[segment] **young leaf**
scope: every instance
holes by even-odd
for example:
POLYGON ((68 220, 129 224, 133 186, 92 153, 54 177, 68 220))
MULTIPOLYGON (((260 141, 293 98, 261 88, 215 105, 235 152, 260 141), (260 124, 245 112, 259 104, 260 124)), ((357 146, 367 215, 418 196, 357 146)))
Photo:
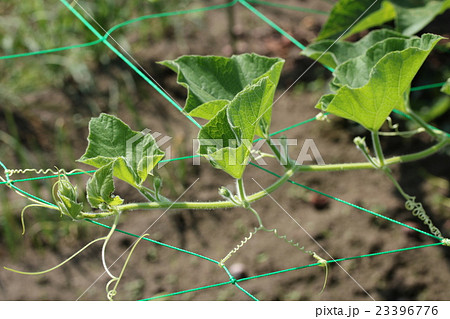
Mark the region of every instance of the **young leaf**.
POLYGON ((329 18, 322 29, 317 40, 331 39, 335 39, 342 35, 344 38, 369 28, 382 25, 387 22, 395 19, 397 30, 406 35, 412 35, 419 31, 435 18, 434 17, 442 13, 450 7, 450 0, 412 0, 408 1, 402 0, 386 0, 382 1, 366 0, 361 0, 357 1, 351 0, 341 0, 334 5, 329 18))
POLYGON ((409 38, 399 33, 385 28, 378 30, 371 31, 367 36, 356 42, 336 42, 332 40, 323 40, 309 45, 301 54, 305 55, 320 62, 324 65, 334 68, 350 59, 363 55, 368 49, 377 43, 386 39, 394 37, 399 38, 409 38))
POLYGON ((264 77, 254 84, 245 88, 242 92, 238 93, 234 99, 200 130, 198 137, 200 142, 199 153, 209 159, 215 167, 220 168, 235 178, 240 178, 242 175, 248 162, 252 145, 252 141, 255 135, 265 124, 261 125, 265 114, 270 112, 272 102, 275 89, 275 84, 271 81, 269 77, 264 77))
MULTIPOLYGON (((188 95, 184 109, 189 115, 210 120, 220 111, 240 92, 248 86, 257 82, 264 77, 268 77, 277 86, 284 60, 279 58, 271 58, 260 56, 256 54, 242 54, 230 58, 214 56, 184 56, 172 61, 162 61, 160 63, 170 68, 178 74, 177 80, 180 84, 188 89, 188 95)), ((265 119, 270 121, 270 111, 265 115, 265 119)))
POLYGON ((336 69, 334 84, 338 89, 336 94, 323 96, 316 107, 341 117, 355 121, 372 131, 377 131, 381 126, 394 108, 400 108, 404 103, 404 92, 409 89, 411 81, 434 46, 442 37, 430 34, 425 34, 420 38, 408 40, 398 38, 388 39, 377 44, 367 51, 365 55, 347 61, 336 69))
POLYGON ((445 93, 449 95, 450 95, 450 77, 441 89, 441 92, 445 93))
POLYGON ((128 126, 119 119, 111 115, 105 114, 101 114, 99 117, 91 119, 89 126, 88 147, 85 154, 77 161, 99 168, 114 162, 113 169, 113 175, 133 185, 141 185, 157 164, 164 156, 164 152, 160 150, 151 134, 145 134, 131 130, 128 126))
POLYGON ((111 162, 97 170, 92 177, 88 180, 86 188, 87 192, 87 197, 88 201, 92 207, 97 208, 101 208, 105 204, 111 206, 119 205, 124 201, 120 197, 112 194, 115 190, 113 178, 113 168, 115 163, 111 162))
POLYGON ((72 185, 66 175, 59 176, 59 181, 57 182, 56 203, 62 213, 67 216, 71 217, 74 219, 78 219, 81 212, 83 208, 83 203, 78 203, 77 196, 77 187, 72 185))

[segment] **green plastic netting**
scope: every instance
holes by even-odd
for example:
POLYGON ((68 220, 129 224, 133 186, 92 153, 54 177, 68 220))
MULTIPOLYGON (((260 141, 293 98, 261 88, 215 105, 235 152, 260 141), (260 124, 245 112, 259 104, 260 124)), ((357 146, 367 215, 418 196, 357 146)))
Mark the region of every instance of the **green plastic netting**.
MULTIPOLYGON (((314 14, 326 15, 327 12, 294 6, 286 5, 264 1, 253 1, 237 0, 218 5, 203 7, 196 9, 168 12, 142 16, 116 25, 102 34, 85 18, 86 12, 81 12, 79 7, 74 3, 64 0, 59 0, 74 17, 74 23, 83 23, 98 39, 94 41, 68 46, 32 52, 14 54, 6 56, 0 56, 0 60, 9 60, 21 58, 25 59, 37 55, 50 54, 66 50, 81 49, 87 47, 104 45, 121 59, 159 94, 165 98, 170 104, 181 112, 190 121, 196 126, 201 127, 197 121, 183 112, 179 105, 148 75, 139 68, 130 58, 115 47, 111 41, 113 33, 119 29, 128 25, 152 19, 224 9, 234 6, 240 6, 242 10, 247 9, 268 25, 290 41, 301 50, 306 47, 255 8, 252 4, 262 5, 290 10, 296 10, 314 14)), ((388 254, 429 247, 443 245, 439 238, 429 233, 387 217, 368 209, 359 206, 299 183, 290 180, 289 182, 294 185, 322 195, 358 210, 407 228, 437 240, 437 242, 432 244, 415 246, 344 258, 327 260, 327 263, 334 263, 342 261, 388 254)), ((229 277, 228 281, 213 283, 209 285, 150 297, 142 300, 152 300, 227 285, 233 285, 253 300, 259 300, 240 285, 241 282, 253 280, 299 270, 320 265, 319 262, 306 265, 262 274, 241 279, 235 279, 224 265, 223 269, 229 277)), ((8 187, 26 196, 48 205, 55 205, 41 198, 23 190, 20 184, 38 180, 55 178, 58 176, 41 176, 29 178, 15 179, 6 174, 5 179, 0 185, 4 190, 8 187)), ((174 250, 180 253, 191 255, 210 263, 219 264, 219 261, 197 253, 176 247, 148 238, 143 238, 143 240, 174 250)), ((314 117, 271 134, 276 135, 305 124, 315 121, 317 117, 314 117)), ((445 82, 411 88, 411 91, 416 91, 441 87, 445 82)), ((277 174, 251 162, 250 164, 267 173, 279 177, 277 174)), ((115 231, 137 238, 141 236, 123 230, 118 229, 115 231)), ((192 158, 196 155, 170 159, 164 161, 180 161, 192 158)), ((111 227, 93 220, 85 220, 100 227, 110 228, 111 227)), ((9 168, 4 165, 0 157, 0 165, 5 171, 9 168)), ((400 116, 407 116, 397 111, 400 116)), ((69 175, 83 174, 78 172, 69 175)))

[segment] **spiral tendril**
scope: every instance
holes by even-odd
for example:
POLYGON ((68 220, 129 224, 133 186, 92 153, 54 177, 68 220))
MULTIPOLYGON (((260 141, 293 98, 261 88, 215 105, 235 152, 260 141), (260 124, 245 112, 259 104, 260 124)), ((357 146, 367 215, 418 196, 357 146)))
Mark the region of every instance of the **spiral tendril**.
POLYGON ((426 213, 424 208, 423 207, 422 203, 414 201, 416 200, 415 196, 411 196, 406 200, 405 204, 405 208, 410 211, 411 211, 412 215, 420 219, 424 224, 428 226, 432 234, 442 239, 444 238, 441 233, 439 229, 435 226, 434 225, 431 219, 426 213))
POLYGON ((219 266, 223 266, 228 259, 238 251, 260 230, 267 231, 265 232, 273 233, 275 237, 282 240, 287 243, 291 246, 297 249, 314 257, 315 253, 314 252, 305 250, 305 247, 300 245, 298 242, 294 242, 293 240, 289 240, 286 235, 281 235, 279 234, 277 229, 268 229, 263 226, 259 226, 261 227, 255 227, 253 231, 249 233, 250 234, 242 239, 239 244, 234 248, 220 261, 219 266))
POLYGON ((273 233, 276 238, 281 239, 287 243, 291 246, 303 252, 305 252, 309 254, 312 254, 312 252, 308 251, 306 251, 304 246, 301 246, 300 248, 300 244, 297 242, 292 241, 294 240, 289 240, 286 235, 281 235, 279 234, 277 229, 271 229, 263 228, 264 231, 273 233))
POLYGON ((45 169, 9 169, 5 170, 5 174, 9 175, 10 176, 14 174, 24 174, 32 172, 33 173, 40 175, 46 175, 50 174, 57 175, 65 175, 72 174, 76 172, 81 172, 86 173, 84 170, 80 169, 74 169, 68 172, 64 169, 58 169, 56 166, 54 170, 49 168, 45 169))
POLYGON ((249 233, 249 235, 245 237, 244 238, 238 245, 234 248, 220 261, 219 265, 222 267, 229 258, 233 255, 249 241, 261 228, 262 227, 255 227, 253 231, 249 233))

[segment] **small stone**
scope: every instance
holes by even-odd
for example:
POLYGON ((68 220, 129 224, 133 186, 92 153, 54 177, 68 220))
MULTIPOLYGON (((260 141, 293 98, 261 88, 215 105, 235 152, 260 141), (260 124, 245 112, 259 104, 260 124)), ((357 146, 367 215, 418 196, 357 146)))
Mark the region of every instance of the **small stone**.
POLYGON ((320 194, 316 193, 311 193, 310 198, 310 202, 317 210, 321 210, 327 208, 329 204, 329 199, 326 197, 320 194))
POLYGON ((244 278, 248 276, 247 272, 246 267, 243 263, 233 263, 229 268, 230 274, 236 279, 240 279, 244 278))

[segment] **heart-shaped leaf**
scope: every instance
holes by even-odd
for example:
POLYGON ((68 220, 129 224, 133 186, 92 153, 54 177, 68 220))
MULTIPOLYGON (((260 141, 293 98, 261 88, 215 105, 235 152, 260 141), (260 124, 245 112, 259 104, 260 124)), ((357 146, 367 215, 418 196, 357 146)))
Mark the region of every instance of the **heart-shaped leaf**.
MULTIPOLYGON (((334 79, 331 86, 337 89, 345 85, 355 88, 361 87, 367 83, 376 64, 387 55, 391 53, 400 52, 408 50, 413 53, 417 51, 419 55, 412 60, 417 61, 412 65, 400 65, 388 73, 394 73, 395 69, 403 73, 406 71, 413 71, 414 75, 434 46, 443 37, 429 34, 420 38, 416 37, 408 38, 388 38, 376 43, 366 50, 363 54, 349 60, 337 66, 333 73, 334 79)), ((405 59, 408 54, 404 55, 405 59)))
POLYGON ((335 4, 327 21, 316 40, 335 39, 341 36, 344 38, 369 28, 382 25, 388 21, 395 20, 397 30, 406 35, 412 35, 419 31, 429 23, 438 15, 450 8, 450 0, 386 0, 382 1, 366 0, 341 0, 335 4))
POLYGON ((128 126, 119 119, 111 115, 105 114, 101 114, 99 117, 91 119, 89 126, 88 147, 85 153, 78 161, 100 168, 113 162, 113 175, 127 182, 132 185, 141 185, 157 164, 164 156, 164 152, 159 149, 155 140, 150 134, 145 134, 131 130, 128 126))
POLYGON ((334 68, 350 59, 363 55, 371 47, 379 42, 393 37, 400 38, 409 38, 400 33, 386 29, 381 29, 379 30, 375 30, 371 32, 366 36, 357 42, 336 42, 333 40, 323 40, 310 45, 301 53, 304 55, 316 60, 326 66, 334 68))
POLYGON ((247 87, 242 91, 210 121, 201 129, 198 136, 200 144, 199 153, 209 159, 215 167, 222 169, 233 177, 238 178, 242 177, 245 168, 248 163, 253 139, 257 131, 263 130, 267 130, 267 126, 264 122, 264 115, 270 111, 275 90, 275 84, 271 81, 269 77, 264 77, 256 83, 247 87))
POLYGON ((430 34, 425 34, 420 38, 406 39, 394 38, 379 42, 366 51, 364 55, 351 59, 337 67, 334 73, 335 77, 334 86, 338 89, 336 94, 323 96, 316 107, 341 117, 356 121, 371 131, 377 131, 381 126, 394 108, 400 108, 404 103, 404 94, 409 88, 412 80, 434 46, 442 37, 430 34))
POLYGON ((112 195, 115 189, 113 179, 113 175, 114 161, 97 170, 92 177, 88 180, 86 188, 87 192, 87 197, 88 201, 92 207, 97 208, 105 208, 104 205, 113 206, 119 205, 124 202, 120 197, 116 195, 112 195))
MULTIPOLYGON (((240 92, 250 85, 254 84, 264 77, 268 77, 273 84, 277 85, 283 64, 285 60, 278 58, 271 58, 265 57, 255 54, 243 54, 230 57, 208 56, 184 56, 172 61, 162 61, 160 63, 170 68, 178 74, 176 81, 188 89, 188 95, 184 109, 189 115, 210 120, 215 116, 240 92)), ((264 114, 264 120, 270 125, 271 112, 269 111, 264 114)))

